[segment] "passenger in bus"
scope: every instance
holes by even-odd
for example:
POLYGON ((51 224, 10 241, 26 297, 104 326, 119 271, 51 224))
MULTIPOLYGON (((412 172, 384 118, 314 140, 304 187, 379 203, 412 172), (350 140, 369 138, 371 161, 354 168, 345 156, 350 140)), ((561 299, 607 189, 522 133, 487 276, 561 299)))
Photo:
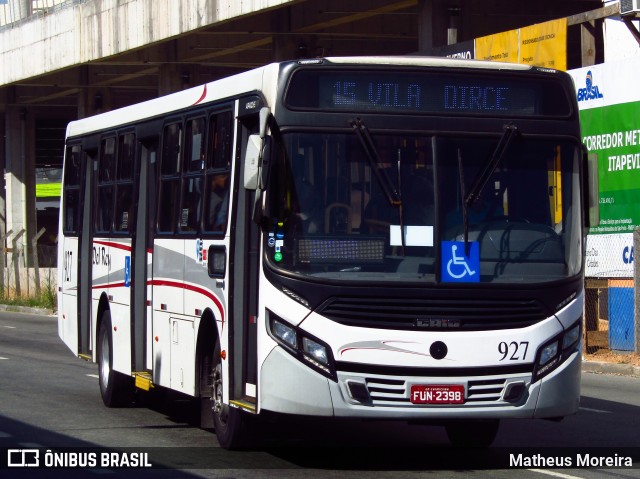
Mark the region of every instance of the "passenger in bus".
POLYGON ((218 174, 211 177, 209 197, 208 207, 207 226, 207 231, 223 231, 226 225, 228 210, 229 184, 229 174, 218 174))

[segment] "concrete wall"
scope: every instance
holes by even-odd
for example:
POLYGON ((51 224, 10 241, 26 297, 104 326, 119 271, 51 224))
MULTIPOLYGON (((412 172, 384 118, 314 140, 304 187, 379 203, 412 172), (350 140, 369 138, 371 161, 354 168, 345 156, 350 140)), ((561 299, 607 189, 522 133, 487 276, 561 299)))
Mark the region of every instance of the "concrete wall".
POLYGON ((6 84, 84 63, 118 54, 179 35, 208 25, 294 2, 297 0, 89 0, 83 3, 68 6, 20 23, 18 28, 8 27, 0 30, 0 65, 11 65, 11 68, 0 68, 0 85, 6 84))

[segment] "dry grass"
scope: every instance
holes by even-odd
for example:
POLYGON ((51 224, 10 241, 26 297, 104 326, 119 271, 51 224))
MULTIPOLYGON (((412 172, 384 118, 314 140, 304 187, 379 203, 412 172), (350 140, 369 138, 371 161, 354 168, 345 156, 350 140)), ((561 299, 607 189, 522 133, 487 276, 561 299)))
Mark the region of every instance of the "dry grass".
POLYGON ((608 349, 599 348, 595 350, 595 352, 584 355, 584 358, 588 361, 610 362, 620 364, 628 364, 636 366, 640 366, 640 354, 634 353, 615 352, 608 349))

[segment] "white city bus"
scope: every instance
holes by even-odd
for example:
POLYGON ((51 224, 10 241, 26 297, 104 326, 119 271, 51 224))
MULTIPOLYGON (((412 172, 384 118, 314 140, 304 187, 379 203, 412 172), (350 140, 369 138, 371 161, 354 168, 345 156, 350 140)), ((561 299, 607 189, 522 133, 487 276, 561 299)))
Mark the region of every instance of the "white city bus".
POLYGON ((501 418, 560 418, 577 412, 580 390, 584 234, 598 214, 588 186, 597 175, 582 150, 575 91, 567 73, 528 66, 414 57, 382 58, 323 58, 273 64, 191 89, 70 123, 67 130, 59 243, 59 335, 76 355, 98 363, 102 398, 107 407, 129 404, 136 388, 165 387, 200 399, 203 426, 213 425, 224 448, 243 444, 247 417, 269 412, 312 416, 402 419, 444 425, 453 444, 489 445, 495 437, 501 418))

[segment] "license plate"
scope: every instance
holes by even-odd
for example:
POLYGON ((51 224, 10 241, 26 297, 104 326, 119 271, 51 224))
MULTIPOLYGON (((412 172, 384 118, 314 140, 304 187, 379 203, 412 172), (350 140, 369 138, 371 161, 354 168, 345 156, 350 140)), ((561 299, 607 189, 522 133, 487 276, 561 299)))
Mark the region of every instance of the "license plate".
POLYGON ((465 393, 463 385, 411 385, 410 397, 411 403, 416 404, 463 404, 465 400, 465 393))

